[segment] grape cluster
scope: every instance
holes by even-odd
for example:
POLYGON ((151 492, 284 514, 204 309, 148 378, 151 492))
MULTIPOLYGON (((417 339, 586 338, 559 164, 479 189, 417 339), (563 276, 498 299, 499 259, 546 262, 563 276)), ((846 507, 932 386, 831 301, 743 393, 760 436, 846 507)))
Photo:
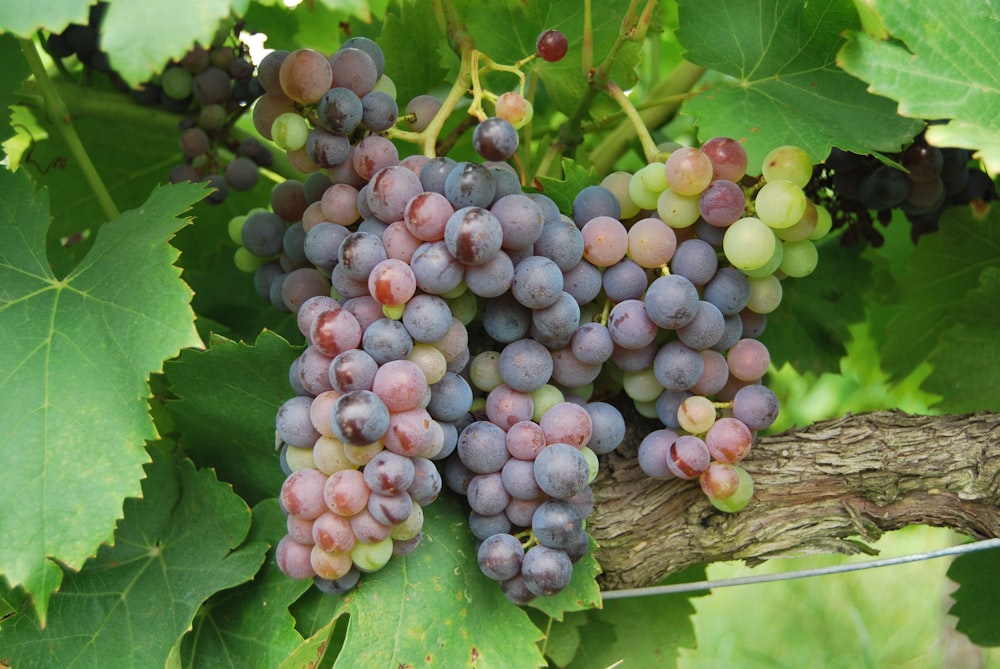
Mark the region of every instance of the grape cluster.
POLYGON ((100 48, 100 27, 108 6, 108 2, 99 2, 89 7, 87 24, 70 23, 61 33, 50 33, 43 44, 49 55, 58 60, 74 57, 85 67, 110 75, 114 84, 123 90, 128 90, 128 85, 113 72, 107 53, 100 48))
MULTIPOLYGON (((652 478, 696 479, 717 509, 736 512, 748 503, 754 484, 738 463, 748 454, 757 432, 770 426, 779 411, 776 396, 761 383, 771 359, 757 338, 781 298, 781 279, 808 275, 817 263, 816 241, 830 230, 831 216, 803 193, 813 164, 801 149, 781 146, 766 157, 762 179, 746 178, 747 156, 739 142, 715 138, 699 149, 676 147, 665 162, 652 163, 634 174, 619 172, 578 193, 565 214, 545 194, 524 192, 514 169, 499 160, 457 162, 449 157, 400 156, 394 144, 365 121, 366 100, 384 78, 371 42, 348 42, 331 58, 303 49, 260 64, 260 78, 267 92, 253 112, 259 131, 277 142, 308 176, 279 184, 272 190, 270 206, 231 219, 230 236, 240 245, 235 264, 253 274, 258 294, 279 309, 294 313, 308 345, 290 369, 291 397, 275 419, 287 477, 280 499, 290 522, 278 554, 279 566, 292 577, 311 578, 326 592, 344 592, 370 571, 419 544, 424 510, 444 486, 466 498, 480 568, 516 604, 561 592, 590 545, 586 529, 600 456, 618 448, 626 434, 621 410, 602 398, 624 391, 640 413, 663 423, 639 445, 638 463, 652 478)), ((496 116, 479 124, 472 142, 483 157, 503 159, 516 149, 516 123, 532 111, 514 96, 499 96, 496 116)), ((419 126, 437 111, 436 101, 416 99, 407 106, 410 125, 419 126)))
POLYGON ((184 161, 171 169, 168 179, 173 183, 207 181, 216 189, 207 199, 215 205, 224 201, 230 189, 244 191, 254 188, 259 180, 259 168, 271 166, 274 156, 257 138, 236 139, 231 132, 237 120, 261 93, 254 66, 249 59, 244 43, 238 42, 235 47, 220 43, 207 48, 197 44, 177 61, 168 64, 156 82, 148 82, 132 93, 139 103, 162 105, 166 110, 184 115, 178 125, 181 132, 180 143, 184 161))
POLYGON ((864 239, 876 247, 885 240, 873 223, 874 219, 887 226, 895 209, 903 212, 910 224, 911 239, 915 244, 920 236, 937 230, 940 217, 949 207, 997 199, 996 188, 989 176, 971 158, 971 151, 958 148, 940 148, 928 145, 921 134, 902 153, 885 156, 896 164, 881 161, 873 156, 855 154, 834 148, 813 183, 814 191, 834 195, 828 205, 834 216, 834 227, 847 226, 842 240, 849 245, 864 239))

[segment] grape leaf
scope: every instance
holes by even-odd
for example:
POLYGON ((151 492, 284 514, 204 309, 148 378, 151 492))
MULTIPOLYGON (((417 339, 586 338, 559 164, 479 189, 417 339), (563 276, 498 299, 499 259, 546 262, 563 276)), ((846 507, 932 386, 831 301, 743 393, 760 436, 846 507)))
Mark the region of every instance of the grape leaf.
MULTIPOLYGON (((984 316, 971 314, 977 304, 974 297, 972 309, 962 304, 970 292, 980 287, 980 276, 987 267, 1000 267, 1000 213, 995 206, 984 220, 974 220, 968 207, 951 207, 941 216, 938 233, 923 236, 908 258, 908 273, 899 277, 896 285, 897 293, 891 297, 898 308, 878 335, 884 369, 894 378, 905 376, 930 355, 938 344, 945 348, 956 344, 943 337, 942 333, 972 317, 973 332, 984 324, 984 316)), ((994 380, 981 362, 973 369, 985 379, 976 385, 994 380)), ((969 358, 978 355, 978 350, 970 350, 965 352, 969 358)), ((938 370, 936 378, 943 384, 945 379, 938 370)), ((950 355, 942 349, 943 361, 950 355)), ((958 389, 953 387, 946 395, 950 395, 958 389)))
POLYGON ((997 301, 1000 290, 1000 263, 982 270, 979 285, 972 289, 955 304, 955 310, 948 320, 950 325, 940 333, 939 342, 929 357, 934 369, 923 385, 924 389, 942 396, 942 401, 934 408, 954 412, 994 410, 1000 405, 1000 389, 995 381, 1000 375, 1000 343, 996 335, 1000 327, 1000 306, 997 301))
POLYGON ((691 616, 695 613, 688 595, 676 594, 613 599, 604 602, 603 608, 573 615, 585 616, 587 623, 578 627, 580 645, 573 660, 569 665, 570 669, 593 667, 609 667, 624 659, 627 666, 669 668, 675 666, 679 647, 695 648, 696 642, 691 616))
MULTIPOLYGON (((9 107, 17 101, 15 92, 30 72, 26 62, 23 56, 17 39, 12 34, 0 34, 0 61, 6 65, 0 71, 0 112, 6 115, 9 107)), ((9 126, 0 126, 0 143, 5 141, 14 133, 9 126)))
POLYGON ((789 278, 782 281, 782 300, 778 309, 767 315, 767 326, 760 338, 770 351, 773 363, 778 367, 787 362, 800 372, 812 371, 818 374, 838 370, 840 360, 846 353, 844 342, 851 340, 848 325, 865 320, 864 296, 871 285, 871 263, 859 256, 858 250, 842 246, 837 238, 831 238, 820 245, 819 263, 813 274, 800 278, 789 278))
POLYGON ((432 3, 402 3, 397 7, 390 8, 382 27, 382 33, 378 41, 386 57, 386 73, 396 85, 401 115, 410 100, 419 95, 429 93, 442 83, 447 72, 443 66, 437 50, 445 40, 435 17, 432 3))
POLYGON ((0 462, 0 537, 0 569, 13 586, 22 585, 33 597, 43 622, 49 595, 60 583, 63 574, 51 557, 76 570, 112 533, 124 498, 138 494, 143 464, 148 458, 140 445, 156 435, 144 399, 148 394, 147 377, 183 347, 200 345, 189 304, 191 294, 172 265, 178 254, 166 242, 187 221, 177 216, 205 193, 203 187, 191 185, 158 188, 144 205, 105 225, 87 257, 65 279, 57 279, 49 270, 44 251, 49 212, 46 192, 35 193, 25 174, 0 171, 0 335, 5 343, 0 359, 0 462))
POLYGON ((859 25, 851 0, 822 0, 804 3, 793 0, 762 0, 719 4, 683 0, 679 2, 679 28, 677 35, 690 61, 735 78, 715 84, 684 104, 683 112, 697 117, 698 135, 703 141, 715 136, 728 136, 743 142, 748 154, 751 174, 759 174, 764 155, 778 145, 791 144, 805 149, 816 163, 826 158, 832 146, 859 153, 897 151, 921 129, 923 123, 899 117, 891 100, 868 93, 863 83, 836 67, 835 56, 843 42, 841 31, 859 25))
POLYGON ((251 579, 262 563, 267 544, 261 542, 243 543, 250 526, 249 508, 229 487, 217 481, 210 470, 197 471, 189 460, 178 460, 152 448, 153 462, 147 466, 140 499, 125 500, 125 514, 116 531, 114 546, 102 546, 96 557, 87 561, 79 573, 67 573, 60 591, 51 598, 47 626, 41 631, 36 617, 29 612, 17 615, 0 629, 0 646, 15 667, 162 667, 175 644, 191 624, 197 610, 210 594, 251 579))
MULTIPOLYGON (((358 586, 344 597, 306 596, 305 609, 294 611, 296 618, 317 621, 330 620, 349 613, 348 634, 334 666, 338 669, 360 667, 440 667, 446 669, 473 667, 480 669, 545 666, 536 643, 541 634, 524 611, 507 600, 498 584, 481 575, 476 561, 474 539, 467 525, 468 512, 454 495, 445 493, 425 509, 424 539, 413 553, 393 559, 379 572, 364 574, 358 586)), ((333 623, 316 629, 314 635, 329 635, 333 623)))
POLYGON ((1000 581, 995 577, 1000 566, 1000 550, 992 549, 969 553, 957 557, 949 567, 947 574, 949 578, 958 583, 959 587, 952 595, 954 602, 949 612, 958 618, 957 630, 967 635, 972 642, 981 646, 1000 646, 1000 628, 996 624, 996 612, 1000 606, 1000 581))
POLYGON ((180 399, 167 401, 167 406, 180 433, 179 444, 199 466, 215 468, 223 480, 231 482, 242 497, 252 503, 277 495, 284 480, 274 445, 275 416, 282 403, 294 395, 288 383, 288 369, 300 351, 275 334, 264 331, 252 346, 215 336, 206 351, 186 350, 176 359, 167 363, 165 369, 172 390, 180 399))
POLYGON ((110 3, 102 25, 101 47, 109 56, 112 68, 128 83, 135 86, 161 72, 169 60, 182 57, 196 42, 206 46, 212 44, 220 23, 232 14, 241 15, 246 12, 250 0, 116 0, 110 3))
POLYGON ((60 32, 71 23, 87 24, 90 4, 93 0, 57 0, 41 3, 34 0, 7 0, 0 4, 0 32, 9 32, 23 38, 30 38, 40 29, 53 32, 60 32))
MULTIPOLYGON (((295 630, 295 623, 287 607, 311 586, 311 582, 288 579, 275 565, 272 546, 262 571, 251 582, 212 596, 206 603, 204 611, 182 641, 183 667, 227 668, 242 669, 249 667, 275 667, 302 645, 303 639, 295 630)), ((269 499, 255 506, 248 542, 272 543, 285 532, 286 518, 276 499, 269 499)))
POLYGON ((566 615, 561 621, 557 621, 537 610, 529 610, 529 614, 537 627, 545 633, 545 639, 541 642, 543 654, 549 659, 550 666, 565 667, 572 661, 578 651, 581 642, 579 629, 587 623, 586 612, 573 612, 566 615))
POLYGON ((931 126, 926 135, 929 143, 939 146, 956 146, 979 151, 992 175, 1000 171, 1000 118, 996 113, 1000 105, 1000 59, 994 46, 1000 41, 1000 20, 995 3, 985 3, 978 0, 957 0, 948 4, 947 12, 932 3, 901 2, 897 0, 872 0, 868 4, 894 39, 890 41, 879 40, 859 32, 852 32, 838 59, 841 68, 870 83, 870 91, 899 101, 899 113, 905 116, 926 119, 949 119, 948 124, 931 126))

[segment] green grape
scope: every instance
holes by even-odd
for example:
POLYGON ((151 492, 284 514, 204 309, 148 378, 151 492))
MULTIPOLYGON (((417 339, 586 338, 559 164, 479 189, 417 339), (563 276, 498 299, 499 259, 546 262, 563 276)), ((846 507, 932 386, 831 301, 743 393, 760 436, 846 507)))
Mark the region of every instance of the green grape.
POLYGON ((727 228, 723 240, 723 250, 726 257, 733 266, 744 272, 762 267, 770 260, 775 252, 776 241, 771 229, 758 218, 754 217, 745 217, 735 222, 727 228))
POLYGON ((655 400, 650 402, 638 401, 633 400, 633 405, 637 413, 641 416, 648 419, 657 419, 658 417, 655 400))
POLYGON ((600 185, 612 192, 620 204, 620 218, 623 220, 631 218, 638 214, 641 209, 632 199, 629 193, 629 186, 632 175, 627 172, 621 171, 609 173, 601 182, 600 185))
POLYGON ((659 194, 656 209, 661 219, 669 226, 676 229, 687 228, 694 224, 700 216, 698 195, 683 195, 670 187, 659 194))
POLYGON ((192 76, 188 71, 182 67, 171 67, 164 71, 161 77, 160 84, 164 94, 168 97, 175 100, 183 100, 192 94, 193 80, 192 76))
POLYGON ((681 428, 692 434, 703 434, 713 425, 716 419, 716 409, 711 400, 703 396, 694 395, 685 399, 677 409, 677 419, 681 428))
POLYGON ((251 253, 246 247, 241 246, 234 252, 234 264, 238 270, 247 273, 253 273, 268 260, 268 258, 258 257, 251 253))
POLYGON ((786 228, 794 226, 802 217, 806 209, 806 198, 801 188, 791 181, 778 179, 765 184, 758 192, 754 201, 757 217, 772 228, 786 228))
POLYGON ((745 270, 744 272, 748 277, 759 278, 774 274, 779 268, 784 256, 784 248, 780 239, 775 234, 775 244, 774 251, 765 264, 758 268, 753 270, 745 270))
POLYGON ((821 239, 827 235, 832 228, 832 219, 831 215, 827 209, 821 205, 816 205, 817 219, 816 227, 807 238, 814 241, 821 239))
POLYGON ((782 261, 779 268, 787 275, 798 278, 811 274, 818 264, 818 253, 816 247, 809 239, 798 241, 786 242, 782 245, 784 249, 782 261))
POLYGON ((625 371, 622 383, 624 392, 634 401, 645 402, 655 401, 663 390, 653 371, 652 367, 648 369, 637 371, 625 371))
POLYGON ((237 245, 242 245, 242 231, 243 225, 247 219, 247 215, 237 215, 230 219, 227 228, 227 232, 230 239, 237 245))
MULTIPOLYGON (((452 315, 465 325, 469 325, 474 319, 477 314, 479 305, 476 295, 465 289, 461 294, 447 299, 452 315)), ((465 286, 464 282, 460 285, 465 286)))
POLYGON ((764 179, 768 182, 779 180, 787 180, 795 183, 798 187, 803 188, 809 183, 812 175, 812 160, 804 150, 795 146, 786 145, 774 149, 766 155, 762 165, 762 172, 764 179))
POLYGON ((588 480, 588 484, 592 483, 596 478, 596 477, 599 472, 599 461, 596 453, 588 447, 584 446, 580 450, 587 460, 589 471, 588 480))
POLYGON ((352 547, 350 554, 353 564, 362 572, 376 572, 387 564, 392 555, 393 541, 391 536, 376 543, 366 543, 359 541, 352 547))
POLYGON ((780 304, 782 297, 782 287, 780 282, 773 274, 759 278, 749 278, 750 290, 750 297, 747 305, 750 310, 760 314, 772 313, 780 304))
POLYGON ((794 225, 788 228, 783 228, 775 229, 777 236, 784 241, 797 241, 808 238, 816 228, 818 217, 816 206, 812 201, 807 198, 806 203, 806 209, 801 219, 794 225))
POLYGON ((533 419, 535 422, 539 422, 546 412, 552 407, 565 401, 564 393, 558 388, 550 384, 545 384, 530 393, 534 404, 533 419))
POLYGON ((376 91, 385 93, 395 100, 397 96, 397 89, 393 80, 387 75, 383 74, 376 82, 372 92, 376 91))
POLYGON ((667 187, 667 183, 664 163, 654 162, 639 169, 630 179, 628 191, 633 202, 642 209, 653 210, 657 208, 657 200, 659 196, 667 187))
POLYGON ((287 151, 296 151, 305 147, 309 134, 309 127, 305 119, 299 114, 292 112, 286 112, 278 116, 271 125, 271 133, 273 141, 281 148, 287 151))

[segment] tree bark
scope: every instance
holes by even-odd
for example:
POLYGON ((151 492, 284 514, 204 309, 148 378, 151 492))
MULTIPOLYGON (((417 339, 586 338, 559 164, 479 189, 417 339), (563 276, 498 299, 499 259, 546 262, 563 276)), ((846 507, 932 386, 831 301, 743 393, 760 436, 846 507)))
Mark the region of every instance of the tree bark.
POLYGON ((1000 537, 1000 413, 984 413, 932 417, 908 415, 897 411, 854 415, 760 438, 742 464, 755 481, 754 497, 745 509, 732 515, 714 509, 695 481, 649 479, 638 467, 635 451, 644 434, 660 426, 635 415, 627 416, 630 431, 621 447, 604 458, 601 473, 593 485, 597 503, 587 525, 599 546, 595 554, 604 571, 600 585, 606 590, 647 586, 692 564, 739 559, 752 563, 775 557, 824 552, 858 553, 885 531, 916 523, 947 527, 977 538, 1000 537))

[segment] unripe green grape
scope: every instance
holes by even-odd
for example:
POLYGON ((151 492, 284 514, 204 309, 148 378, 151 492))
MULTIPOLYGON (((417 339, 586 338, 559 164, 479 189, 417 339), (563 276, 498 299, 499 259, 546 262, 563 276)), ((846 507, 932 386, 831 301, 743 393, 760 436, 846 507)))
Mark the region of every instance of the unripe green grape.
POLYGON ((801 188, 791 181, 783 180, 776 180, 766 183, 758 192, 754 201, 757 217, 772 228, 787 228, 793 226, 802 218, 806 208, 806 198, 801 188))
POLYGON ((743 270, 748 277, 759 278, 774 274, 779 268, 784 256, 784 248, 779 238, 775 234, 775 241, 774 252, 764 265, 754 270, 743 270))
POLYGON ((488 350, 475 355, 470 362, 469 371, 469 379, 474 387, 483 392, 488 393, 504 382, 499 371, 499 352, 488 350))
POLYGON ((641 209, 632 199, 629 194, 629 186, 632 176, 629 172, 617 171, 609 174, 601 181, 600 185, 606 188, 614 194, 620 205, 620 218, 623 220, 631 218, 638 214, 641 209))
POLYGON ((773 274, 759 278, 749 278, 750 294, 747 307, 752 311, 761 314, 767 314, 773 312, 780 304, 782 297, 782 287, 780 282, 773 274))
POLYGON ((227 231, 229 237, 236 245, 242 245, 242 228, 247 218, 247 214, 234 216, 228 223, 227 231))
POLYGON ((285 451, 285 461, 291 471, 296 471, 302 469, 315 468, 312 448, 304 448, 288 445, 285 451))
POLYGON ((246 247, 241 246, 234 252, 234 264, 238 270, 247 273, 253 273, 269 259, 253 255, 246 247))
POLYGON ((694 224, 700 216, 698 195, 686 195, 679 193, 672 188, 668 188, 659 194, 656 207, 658 215, 671 228, 679 229, 688 227, 694 224))
POLYGON ((776 180, 788 180, 803 188, 808 184, 812 176, 813 166, 811 158, 803 149, 795 146, 786 145, 774 149, 768 153, 762 164, 762 174, 767 183, 776 180))
POLYGON ((287 151, 296 151, 304 147, 309 135, 309 128, 305 119, 297 113, 287 112, 278 116, 272 124, 271 133, 273 141, 281 148, 287 151))
POLYGON ((415 342, 410 353, 406 359, 418 365, 424 373, 428 385, 436 383, 442 379, 447 371, 447 362, 442 352, 432 345, 419 342, 415 342))
POLYGON ((815 270, 818 263, 818 252, 814 244, 809 239, 784 243, 784 256, 780 266, 781 271, 791 277, 801 278, 810 274, 815 270))
POLYGON ((832 228, 832 218, 828 210, 823 205, 816 205, 817 215, 817 220, 816 227, 809 236, 808 239, 815 241, 821 239, 827 235, 832 228))
POLYGON ((191 74, 185 69, 181 67, 171 67, 164 71, 161 77, 160 84, 165 95, 175 100, 183 100, 192 94, 193 79, 191 74))
POLYGON ((387 75, 384 74, 377 80, 372 92, 378 91, 385 93, 395 100, 397 96, 397 89, 393 80, 387 75))
MULTIPOLYGON (((465 289, 462 293, 454 297, 446 299, 452 314, 456 318, 465 325, 469 325, 474 319, 478 311, 479 304, 475 294, 465 289)), ((464 282, 460 285, 465 286, 464 282)))
POLYGON ((424 518, 424 513, 421 506, 413 501, 410 516, 401 523, 393 527, 390 533, 390 538, 396 540, 405 540, 410 539, 418 535, 423 528, 424 518))
POLYGON ((647 402, 643 401, 637 401, 633 400, 633 405, 637 413, 641 416, 648 419, 654 419, 658 418, 656 407, 656 401, 647 402))
POLYGON ((539 422, 546 412, 552 407, 565 401, 565 397, 562 391, 556 386, 549 384, 545 384, 530 393, 534 405, 533 418, 534 422, 539 422))
POLYGON ((582 386, 576 386, 565 389, 565 395, 581 399, 586 402, 590 400, 594 392, 594 385, 593 382, 582 386))
POLYGON ((393 540, 390 536, 383 540, 375 543, 356 542, 349 553, 354 564, 362 572, 376 572, 387 564, 392 555, 393 540))
POLYGON ((818 216, 816 206, 812 201, 807 198, 806 203, 806 209, 802 217, 796 224, 788 228, 775 229, 777 236, 784 241, 799 241, 803 239, 807 239, 813 232, 817 224, 817 218, 818 216))
POLYGON ((622 382, 623 390, 632 400, 642 402, 655 401, 658 396, 662 393, 663 388, 657 379, 651 367, 650 369, 637 371, 626 371, 623 376, 622 382))
POLYGON ((594 481, 599 471, 599 462, 596 452, 585 446, 579 449, 586 459, 587 460, 589 472, 588 477, 588 485, 594 481))
POLYGON ((667 188, 667 184, 664 163, 654 162, 639 169, 632 177, 629 184, 629 194, 634 203, 643 209, 652 210, 657 209, 657 200, 660 194, 667 188))
POLYGON ((742 271, 754 270, 764 266, 772 257, 775 251, 776 241, 771 229, 758 218, 754 217, 746 217, 738 220, 728 227, 723 238, 723 250, 726 257, 733 266, 742 271))

